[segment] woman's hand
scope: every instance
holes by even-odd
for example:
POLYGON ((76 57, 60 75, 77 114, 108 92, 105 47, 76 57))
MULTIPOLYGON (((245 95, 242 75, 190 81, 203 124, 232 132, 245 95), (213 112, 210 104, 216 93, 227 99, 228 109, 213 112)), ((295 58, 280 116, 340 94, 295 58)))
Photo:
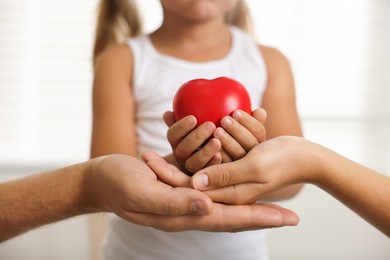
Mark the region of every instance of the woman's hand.
POLYGON ((216 165, 203 169, 195 174, 192 178, 191 183, 194 188, 203 191, 214 201, 230 204, 245 204, 252 203, 261 199, 266 195, 272 192, 297 183, 314 181, 319 171, 314 151, 315 147, 308 141, 299 137, 278 137, 256 145, 246 156, 239 160, 225 164, 216 165))
MULTIPOLYGON (((296 225, 299 220, 298 216, 293 212, 287 209, 271 204, 230 205, 223 204, 212 202, 207 214, 203 210, 204 215, 194 214, 189 211, 190 214, 185 215, 175 214, 131 214, 131 221, 144 225, 150 226, 167 231, 196 230, 201 230, 217 232, 234 232, 284 226, 289 225, 296 225)), ((182 172, 176 167, 169 164, 155 152, 147 151, 142 154, 142 158, 155 173, 160 181, 171 187, 170 193, 173 193, 168 197, 164 196, 160 197, 156 196, 152 196, 155 202, 168 206, 173 206, 187 197, 192 193, 186 194, 189 186, 191 185, 191 178, 182 172), (178 189, 184 191, 182 194, 173 192, 178 189), (164 198, 171 198, 164 202, 164 198), (176 196, 176 199, 172 198, 176 196)), ((167 212, 180 212, 176 210, 171 210, 167 212)), ((156 189, 157 186, 149 188, 156 189)), ((151 192, 156 194, 157 191, 151 192)), ((153 194, 148 194, 149 197, 153 194)))

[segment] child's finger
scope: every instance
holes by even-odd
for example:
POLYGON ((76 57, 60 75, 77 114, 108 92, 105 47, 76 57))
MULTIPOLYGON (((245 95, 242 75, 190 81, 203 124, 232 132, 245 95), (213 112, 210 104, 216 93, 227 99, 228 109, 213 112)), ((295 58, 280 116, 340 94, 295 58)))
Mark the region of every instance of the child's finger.
POLYGON ((168 127, 171 127, 176 121, 174 115, 172 111, 167 111, 165 112, 164 112, 163 116, 163 120, 168 127))
MULTIPOLYGON (((258 109, 253 111, 252 115, 250 115, 240 110, 236 110, 233 114, 232 116, 234 120, 235 120, 247 129, 256 139, 256 144, 265 140, 266 136, 266 132, 262 121, 264 121, 266 116, 265 112, 266 111, 262 109, 258 109)), ((250 148, 253 147, 252 145, 250 148)), ((250 143, 249 146, 251 145, 250 143)))
MULTIPOLYGON (((247 152, 251 149, 257 144, 259 143, 256 136, 252 133, 250 128, 254 128, 253 125, 261 126, 261 123, 260 123, 255 119, 247 114, 246 119, 241 121, 247 122, 245 121, 250 121, 248 126, 242 124, 231 117, 229 116, 224 117, 221 121, 221 125, 225 130, 227 132, 241 145, 243 149, 247 152), (248 120, 249 116, 252 120, 248 120)), ((230 153, 230 150, 227 151, 230 153)))
POLYGON ((223 147, 223 145, 220 151, 220 152, 222 159, 222 163, 225 163, 233 161, 232 157, 227 153, 223 147))
POLYGON ((221 144, 219 140, 215 138, 213 138, 205 145, 198 151, 191 156, 185 163, 185 167, 189 172, 193 173, 201 169, 207 165, 214 158, 213 163, 215 164, 218 159, 218 157, 215 158, 221 147, 221 144))
MULTIPOLYGON (((167 134, 167 138, 172 147, 176 147, 180 142, 196 125, 196 119, 195 117, 190 115, 176 122, 172 125, 170 127, 168 130, 167 134)), ((169 121, 165 123, 170 123, 169 115, 168 114, 166 120, 169 121)))
MULTIPOLYGON (((253 135, 247 127, 229 116, 225 116, 221 121, 221 124, 225 131, 241 145, 245 151, 249 151, 254 145, 258 144, 258 140, 257 140, 256 136, 253 135)), ((253 118, 253 121, 256 121, 256 124, 260 124, 257 120, 253 118)))
POLYGON ((264 124, 266 120, 267 116, 267 111, 262 108, 258 108, 253 111, 252 112, 252 116, 256 118, 260 123, 264 124))
POLYGON ((204 144, 206 140, 211 137, 215 129, 215 125, 214 124, 210 122, 206 122, 195 129, 186 135, 178 144, 174 152, 177 159, 182 160, 187 160, 187 158, 193 154, 196 150, 204 144))
MULTIPOLYGON (((241 158, 246 155, 246 150, 242 147, 240 143, 222 128, 218 127, 214 132, 214 136, 219 139, 223 147, 225 152, 228 154, 231 159, 236 160, 241 158)), ((226 162, 225 159, 224 162, 226 162)))
POLYGON ((220 164, 224 161, 221 160, 223 160, 221 152, 218 152, 207 164, 205 167, 208 167, 213 165, 220 164))

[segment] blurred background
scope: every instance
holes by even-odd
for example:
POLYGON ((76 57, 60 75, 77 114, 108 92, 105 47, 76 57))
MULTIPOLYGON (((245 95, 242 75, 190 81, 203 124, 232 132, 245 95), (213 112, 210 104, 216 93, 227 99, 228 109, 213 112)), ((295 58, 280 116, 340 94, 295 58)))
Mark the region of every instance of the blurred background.
MULTIPOLYGON (((289 58, 295 76, 299 111, 302 119, 305 136, 371 168, 390 176, 390 1, 384 0, 248 0, 256 28, 256 36, 259 43, 276 47, 289 58)), ((88 159, 91 127, 91 98, 92 74, 91 55, 94 32, 97 0, 17 0, 0 0, 0 181, 83 161, 88 159)), ((300 226, 269 230, 269 242, 271 259, 277 260, 282 259, 390 259, 389 239, 330 196, 314 186, 307 185, 296 198, 281 204, 296 211, 301 217, 300 226)), ((91 259, 95 254, 91 250, 91 236, 88 218, 83 216, 40 228, 0 245, 0 259, 58 260, 63 259, 91 259)), ((161 11, 158 0, 138 0, 144 20, 146 33, 154 30, 161 22, 161 11)))

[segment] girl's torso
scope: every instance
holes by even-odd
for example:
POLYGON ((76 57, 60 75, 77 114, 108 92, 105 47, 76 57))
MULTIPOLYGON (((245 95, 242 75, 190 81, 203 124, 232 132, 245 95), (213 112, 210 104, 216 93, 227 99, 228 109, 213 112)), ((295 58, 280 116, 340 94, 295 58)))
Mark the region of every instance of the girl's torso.
MULTIPOLYGON (((229 53, 222 59, 206 62, 191 62, 159 53, 154 47, 149 37, 145 35, 128 40, 128 44, 132 52, 134 65, 133 74, 133 92, 136 104, 136 128, 138 153, 148 150, 154 150, 163 156, 172 153, 170 144, 166 139, 167 127, 161 118, 164 111, 172 110, 172 101, 176 91, 183 83, 196 78, 203 78, 210 79, 223 76, 230 77, 242 83, 248 89, 254 109, 261 106, 261 98, 266 87, 267 73, 264 61, 258 47, 251 37, 239 29, 232 26, 231 30, 233 42, 229 53)), ((110 228, 105 247, 105 259, 165 259, 169 260, 178 259, 267 259, 264 235, 264 231, 256 231, 237 233, 214 233, 198 231, 187 231, 176 233, 170 233, 129 223, 113 215, 110 224, 110 228)))

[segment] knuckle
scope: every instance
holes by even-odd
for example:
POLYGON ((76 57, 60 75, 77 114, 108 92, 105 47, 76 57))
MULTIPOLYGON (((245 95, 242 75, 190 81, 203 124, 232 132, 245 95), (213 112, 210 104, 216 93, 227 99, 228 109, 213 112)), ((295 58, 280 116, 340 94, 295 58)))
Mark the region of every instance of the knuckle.
POLYGON ((225 205, 221 205, 221 207, 216 210, 215 213, 216 219, 220 221, 217 221, 213 222, 213 229, 216 230, 220 231, 224 230, 225 226, 226 226, 222 220, 225 220, 227 218, 226 213, 226 207, 225 205))
POLYGON ((201 150, 201 154, 200 155, 202 159, 207 160, 211 158, 215 155, 216 152, 209 144, 203 147, 205 148, 201 150))
POLYGON ((251 150, 251 149, 259 143, 257 139, 258 138, 254 138, 253 140, 252 138, 250 142, 249 140, 248 146, 246 150, 247 151, 251 150))
POLYGON ((167 206, 167 211, 168 215, 173 216, 179 216, 181 215, 180 204, 178 198, 177 198, 170 200, 167 206))
POLYGON ((203 140, 205 138, 203 132, 201 131, 195 131, 194 136, 196 140, 203 140))
POLYGON ((178 124, 173 125, 177 127, 178 131, 183 132, 185 132, 189 130, 188 127, 188 123, 187 125, 186 120, 181 120, 176 123, 178 124))
POLYGON ((218 173, 216 181, 218 185, 222 187, 227 186, 229 185, 231 181, 231 177, 230 172, 229 172, 225 169, 221 167, 219 167, 218 173))
POLYGON ((168 129, 166 136, 168 141, 171 145, 175 144, 176 140, 174 137, 173 131, 170 127, 170 129, 168 129))
POLYGON ((222 156, 222 162, 225 163, 233 161, 233 160, 229 154, 224 150, 221 152, 222 156))
POLYGON ((184 159, 186 157, 185 155, 186 151, 185 151, 184 147, 179 145, 180 146, 177 146, 174 152, 176 157, 180 159, 184 159))
POLYGON ((257 128, 255 134, 255 136, 257 140, 257 142, 261 142, 265 140, 266 135, 266 131, 264 127, 259 127, 261 128, 257 128))

